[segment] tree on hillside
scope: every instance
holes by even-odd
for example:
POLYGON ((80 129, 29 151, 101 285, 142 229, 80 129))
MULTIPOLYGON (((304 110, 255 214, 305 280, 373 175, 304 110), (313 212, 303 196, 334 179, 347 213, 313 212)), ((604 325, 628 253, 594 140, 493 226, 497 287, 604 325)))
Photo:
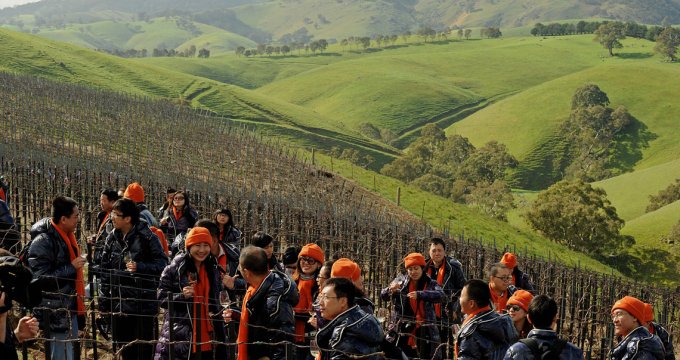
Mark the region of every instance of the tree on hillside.
POLYGON ((494 38, 498 38, 502 36, 502 33, 500 29, 495 27, 488 27, 480 30, 480 37, 494 38))
POLYGON ((472 32, 472 30, 470 29, 466 29, 465 32, 464 37, 465 35, 466 40, 469 40, 471 36, 472 32))
POLYGON ((572 98, 571 106, 572 110, 580 108, 585 108, 598 105, 601 106, 608 106, 610 102, 608 96, 595 84, 591 83, 587 83, 581 87, 576 90, 572 98))
POLYGON ((463 178, 473 183, 482 182, 492 183, 496 180, 503 179, 507 170, 516 167, 518 162, 507 150, 506 146, 495 141, 490 141, 489 143, 473 152, 462 164, 458 172, 458 178, 463 178))
POLYGON ((284 56, 285 56, 291 52, 291 50, 289 46, 288 45, 284 45, 282 46, 281 47, 281 51, 284 56))
POLYGON ((462 39, 464 34, 464 30, 463 29, 459 29, 457 32, 457 36, 460 41, 462 39))
POLYGON ((238 46, 235 50, 235 54, 238 56, 243 55, 246 49, 242 46, 238 46))
POLYGON ((610 56, 614 56, 613 49, 616 48, 622 48, 622 45, 619 40, 622 40, 626 38, 625 33, 625 28, 623 24, 618 22, 612 22, 605 24, 599 26, 599 27, 595 32, 595 36, 594 40, 600 43, 604 48, 608 50, 610 56))
POLYGON ((198 55, 199 58, 209 58, 210 54, 210 50, 203 48, 199 50, 198 55))
POLYGON ((675 180, 675 183, 673 183, 664 189, 660 191, 657 195, 650 195, 649 198, 650 202, 645 211, 647 212, 651 212, 670 204, 676 201, 680 200, 680 178, 675 180))
POLYGON ((668 58, 673 63, 676 59, 675 55, 680 44, 680 30, 672 27, 667 27, 656 37, 656 44, 654 50, 661 55, 668 58))
POLYGON ((408 30, 403 33, 402 34, 401 36, 404 43, 408 43, 408 41, 411 35, 412 35, 410 31, 409 32, 408 30))
POLYGON ((436 31, 430 27, 424 26, 418 29, 416 33, 418 36, 422 37, 425 42, 427 42, 428 38, 434 35, 436 35, 436 31))
POLYGON ((539 194, 529 211, 523 215, 532 227, 551 240, 564 245, 572 249, 596 255, 606 255, 618 253, 623 247, 631 246, 635 242, 632 237, 623 235, 619 232, 625 223, 617 214, 615 209, 606 197, 606 192, 580 180, 559 182, 539 194))
POLYGON ((471 188, 470 193, 464 196, 466 204, 478 209, 483 213, 498 220, 507 221, 506 213, 511 209, 515 207, 514 203, 514 199, 510 188, 505 181, 500 180, 496 180, 492 183, 482 182, 471 188))

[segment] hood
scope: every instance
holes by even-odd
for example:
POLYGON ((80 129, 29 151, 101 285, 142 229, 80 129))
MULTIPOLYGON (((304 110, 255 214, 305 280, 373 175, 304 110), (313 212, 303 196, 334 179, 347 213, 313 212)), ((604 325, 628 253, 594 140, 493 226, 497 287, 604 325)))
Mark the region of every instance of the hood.
POLYGON ((286 302, 292 306, 296 306, 299 300, 299 295, 295 283, 285 274, 275 270, 271 270, 255 293, 251 296, 251 301, 257 301, 260 297, 270 295, 276 294, 280 296, 280 301, 286 302))
POLYGON ((345 324, 345 330, 343 331, 343 335, 350 335, 363 340, 368 343, 377 345, 381 343, 383 338, 383 334, 381 326, 375 317, 366 313, 357 306, 359 305, 356 305, 349 310, 346 318, 341 321, 345 324))
POLYGON ((44 218, 38 221, 31 226, 30 233, 31 239, 33 239, 37 236, 43 233, 45 233, 49 231, 51 227, 51 218, 47 217, 49 218, 44 218))
POLYGON ((479 315, 469 322, 462 330, 461 336, 466 337, 474 333, 478 333, 491 341, 498 346, 505 345, 510 345, 509 339, 516 339, 517 335, 512 321, 509 315, 505 314, 501 315, 492 310, 486 312, 479 315))

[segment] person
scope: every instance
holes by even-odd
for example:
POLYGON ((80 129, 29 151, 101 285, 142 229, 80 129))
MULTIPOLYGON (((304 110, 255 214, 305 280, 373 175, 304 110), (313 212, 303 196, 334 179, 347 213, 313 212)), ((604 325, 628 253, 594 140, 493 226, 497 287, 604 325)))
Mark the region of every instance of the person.
POLYGON ((389 286, 381 291, 381 298, 385 301, 391 300, 394 306, 392 318, 397 321, 391 322, 389 330, 391 339, 395 339, 397 344, 408 357, 441 359, 441 351, 436 351, 440 343, 440 336, 437 326, 433 326, 436 320, 436 316, 434 308, 434 303, 441 303, 445 297, 445 293, 436 281, 432 280, 424 271, 426 264, 424 255, 417 253, 411 253, 404 258, 404 263, 407 273, 407 278, 397 277, 389 286))
POLYGON ((303 247, 296 245, 291 245, 285 249, 282 258, 282 264, 285 270, 286 274, 292 277, 297 269, 298 260, 298 256, 303 247))
POLYGON ((166 191, 166 200, 160 208, 158 209, 157 216, 158 220, 164 216, 167 209, 172 206, 174 195, 177 190, 175 188, 169 187, 168 187, 166 191))
POLYGON ((499 314, 491 309, 491 297, 489 285, 481 280, 473 279, 466 282, 464 286, 459 299, 461 310, 465 316, 461 328, 456 336, 454 353, 458 360, 477 360, 481 359, 490 360, 502 359, 511 344, 517 341, 518 337, 511 319, 507 314, 499 314))
POLYGON ((169 302, 173 302, 172 312, 166 312, 158 344, 156 346, 155 360, 168 359, 171 350, 175 359, 226 359, 226 348, 223 344, 214 346, 210 341, 226 343, 226 337, 223 319, 212 318, 210 314, 220 313, 219 294, 222 288, 219 270, 216 259, 212 256, 213 236, 206 227, 194 227, 188 233, 186 239, 186 252, 179 253, 163 271, 158 290, 158 298, 162 307, 170 311, 169 302), (172 338, 170 334, 171 324, 173 328, 172 338), (178 342, 171 347, 169 342, 178 342))
POLYGON ((4 200, 0 199, 0 248, 17 254, 21 249, 21 238, 19 226, 15 222, 14 218, 12 216, 8 205, 4 200))
POLYGON ((330 278, 326 283, 319 296, 321 316, 327 321, 326 325, 317 332, 316 337, 317 344, 321 351, 321 359, 350 359, 348 355, 363 356, 362 359, 377 359, 382 358, 375 354, 381 351, 380 346, 384 336, 381 326, 373 314, 366 313, 354 302, 357 291, 357 287, 347 278, 330 278))
MULTIPOLYGON (((299 301, 299 294, 294 282, 285 274, 275 269, 269 270, 269 262, 265 250, 255 246, 247 246, 241 251, 239 265, 243 277, 248 284, 248 289, 244 297, 242 304, 237 342, 239 360, 258 359, 266 357, 272 360, 282 360, 287 359, 287 346, 280 344, 290 342, 294 334, 295 324, 293 308, 299 301), (265 344, 254 344, 261 341, 265 344)), ((226 321, 231 321, 232 311, 226 310, 222 313, 226 321)))
POLYGON ((296 359, 306 359, 310 357, 310 353, 306 350, 310 340, 306 333, 314 330, 312 326, 307 324, 311 317, 312 305, 318 293, 317 277, 325 259, 324 251, 316 244, 306 244, 302 248, 298 255, 298 259, 295 271, 293 275, 293 279, 296 283, 299 294, 299 300, 293 309, 295 313, 295 329, 296 359))
POLYGON ((84 325, 85 308, 84 304, 85 290, 83 274, 83 268, 87 260, 80 255, 80 250, 74 233, 80 221, 80 211, 76 201, 68 197, 58 196, 53 200, 51 218, 42 219, 32 226, 31 232, 33 239, 28 250, 28 263, 36 280, 40 283, 43 290, 43 299, 39 307, 33 310, 33 315, 40 323, 40 328, 46 332, 46 338, 50 339, 50 359, 57 359, 74 360, 74 349, 73 342, 77 341, 79 325, 84 325), (43 316, 49 316, 49 320, 43 316))
POLYGON ((520 339, 526 338, 528 334, 533 328, 531 323, 527 320, 527 316, 529 305, 533 298, 533 296, 530 292, 523 290, 518 290, 508 299, 506 309, 512 320, 520 339))
POLYGON ((662 342, 664 346, 665 354, 665 360, 675 360, 675 357, 672 339, 672 335, 661 325, 655 322, 654 321, 654 316, 653 305, 645 302, 645 322, 643 325, 647 328, 650 333, 658 336, 662 342))
POLYGON ((274 270, 285 273, 285 270, 282 265, 278 262, 274 253, 274 241, 273 237, 268 234, 261 231, 258 231, 253 235, 252 240, 252 244, 263 249, 267 256, 268 262, 268 266, 269 270, 274 270))
POLYGON ((355 297, 355 301, 360 308, 366 313, 373 314, 375 309, 375 306, 372 301, 365 296, 363 283, 363 279, 361 275, 361 267, 353 261, 347 258, 341 258, 332 263, 331 274, 330 273, 331 278, 345 278, 351 280, 357 289, 357 293, 355 297))
POLYGON ((9 205, 9 186, 4 176, 0 176, 0 199, 4 202, 9 205))
POLYGON ((101 210, 97 215, 97 233, 92 236, 87 242, 94 246, 94 252, 92 255, 92 263, 98 266, 101 262, 101 256, 105 241, 108 236, 113 230, 113 226, 110 215, 113 205, 119 198, 117 192, 112 189, 104 189, 100 195, 100 206, 101 210))
MULTIPOLYGON (((101 280, 102 299, 100 299, 100 310, 112 312, 111 327, 112 341, 121 346, 135 340, 152 340, 156 338, 154 328, 154 317, 158 315, 158 303, 156 299, 156 291, 160 275, 169 262, 157 236, 140 217, 140 211, 134 201, 128 198, 116 200, 111 213, 114 230, 106 239, 98 274, 101 280)), ((127 346, 122 350, 122 359, 150 359, 153 352, 153 345, 141 343, 127 346)))
POLYGON ((530 280, 529 275, 521 271, 517 265, 517 259, 515 254, 508 252, 506 252, 502 257, 500 261, 504 265, 511 270, 512 279, 510 284, 515 286, 516 288, 525 290, 530 292, 534 292, 534 288, 530 280))
POLYGON ((224 209, 217 210, 214 215, 213 220, 219 227, 219 241, 225 244, 233 244, 238 245, 241 239, 242 233, 239 229, 235 227, 233 217, 231 211, 226 208, 222 208, 224 209))
POLYGON ((440 238, 431 238, 429 245, 426 269, 427 274, 439 284, 445 292, 447 301, 444 304, 435 304, 435 310, 441 338, 443 343, 452 343, 453 338, 452 325, 461 323, 461 315, 458 308, 460 292, 466 280, 461 263, 455 259, 446 255, 446 243, 440 238))
POLYGON ((630 296, 626 296, 614 303, 611 312, 612 319, 614 326, 614 334, 619 342, 616 345, 609 353, 609 358, 613 360, 634 359, 650 360, 653 359, 660 360, 664 359, 664 348, 662 343, 658 336, 650 334, 648 330, 642 325, 645 321, 645 307, 644 302, 636 298, 630 296))
POLYGON ((527 338, 521 340, 510 347, 506 353, 504 359, 507 360, 539 360, 549 353, 553 353, 558 356, 548 358, 558 358, 561 360, 583 360, 583 351, 574 345, 560 339, 554 330, 557 320, 557 305, 554 299, 546 295, 540 295, 533 298, 528 305, 527 319, 534 327, 528 334, 527 338))
POLYGON ((191 207, 189 198, 185 191, 180 190, 174 193, 172 206, 167 208, 164 215, 160 220, 160 228, 165 232, 168 239, 175 239, 178 235, 186 233, 189 229, 194 227, 198 217, 197 211, 191 207))
POLYGON ((508 299, 513 295, 517 288, 510 284, 512 280, 510 269, 501 263, 494 263, 489 269, 489 286, 492 303, 495 310, 499 313, 503 313, 506 308, 508 299))
POLYGON ((159 223, 156 219, 148 209, 145 204, 145 193, 143 187, 139 183, 135 182, 127 186, 122 197, 130 199, 134 201, 139 210, 139 215, 142 220, 149 226, 159 227, 159 223))

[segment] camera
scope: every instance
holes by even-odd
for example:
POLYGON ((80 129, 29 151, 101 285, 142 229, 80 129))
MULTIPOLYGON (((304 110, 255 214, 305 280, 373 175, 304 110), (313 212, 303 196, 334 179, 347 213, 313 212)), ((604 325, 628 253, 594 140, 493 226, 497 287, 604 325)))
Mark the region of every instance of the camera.
POLYGON ((0 314, 11 309, 13 300, 28 308, 32 308, 39 305, 42 300, 42 293, 39 284, 33 280, 33 275, 30 269, 25 266, 16 256, 0 256, 0 292, 5 293, 5 306, 0 308, 0 314))

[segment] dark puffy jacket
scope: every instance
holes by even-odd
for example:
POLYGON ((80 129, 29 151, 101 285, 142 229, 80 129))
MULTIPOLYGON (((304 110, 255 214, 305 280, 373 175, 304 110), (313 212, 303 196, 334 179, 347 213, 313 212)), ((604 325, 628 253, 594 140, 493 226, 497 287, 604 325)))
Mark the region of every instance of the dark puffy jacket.
MULTIPOLYGON (((77 304, 75 295, 76 291, 75 286, 76 270, 71 263, 69 250, 66 243, 52 225, 50 218, 45 218, 34 224, 31 229, 32 241, 28 250, 28 263, 33 272, 34 278, 38 280, 43 291, 43 298, 39 308, 44 308, 50 317, 50 331, 65 332, 71 328, 70 322, 71 318, 68 310, 75 311, 77 304)), ((43 310, 34 310, 33 315, 39 320, 41 329, 45 330, 46 319, 43 319, 43 310)))
POLYGON ((225 244, 235 243, 239 243, 242 235, 242 232, 238 229, 232 226, 229 226, 223 233, 219 241, 225 244))
POLYGON ((515 280, 515 284, 514 284, 516 288, 525 290, 533 293, 534 292, 534 288, 530 281, 528 274, 524 273, 517 267, 516 266, 513 270, 512 275, 514 276, 515 280))
POLYGON ((255 342, 274 343, 285 341, 292 341, 294 333, 295 323, 293 308, 299 302, 299 293, 295 283, 284 273, 272 269, 267 276, 245 305, 249 313, 249 325, 248 352, 249 358, 258 359, 266 356, 273 360, 281 360, 286 359, 285 346, 271 346, 251 343, 255 342))
POLYGON ((11 327, 9 321, 7 321, 6 326, 6 332, 5 339, 3 339, 3 342, 0 342, 0 359, 7 360, 19 360, 18 354, 15 345, 16 338, 14 334, 14 330, 11 327))
POLYGON ((0 223, 5 226, 13 226, 15 223, 8 206, 7 203, 0 199, 0 223))
MULTIPOLYGON (((505 360, 534 360, 535 358, 531 349, 526 345, 520 342, 517 342, 509 348, 504 357, 505 360)), ((539 347, 545 344, 550 348, 559 339, 555 331, 543 329, 532 329, 526 337, 537 341, 539 347)), ((583 352, 581 349, 570 343, 566 343, 559 357, 560 360, 579 360, 583 359, 583 352)))
MULTIPOLYGON (((402 286, 399 292, 393 294, 389 287, 382 290, 381 297, 384 301, 392 301, 394 305, 390 323, 388 329, 391 339, 397 337, 402 333, 411 333, 415 322, 415 316, 410 304, 410 300, 407 296, 409 289, 410 278, 404 278, 400 276, 394 281, 400 281, 402 286)), ((424 306, 426 323, 422 325, 423 337, 430 341, 434 347, 440 342, 440 335, 436 323, 436 315, 434 304, 442 302, 446 296, 444 292, 437 282, 429 278, 426 273, 423 273, 420 283, 426 283, 425 290, 417 290, 418 307, 420 302, 424 302, 424 306)), ((433 347, 428 353, 433 355, 435 350, 433 347)))
POLYGON ((17 254, 21 251, 21 236, 20 229, 11 215, 10 209, 4 201, 0 199, 0 248, 8 250, 12 253, 17 254))
POLYGON ((101 289, 104 298, 100 302, 102 311, 108 311, 147 315, 154 315, 158 313, 158 304, 156 298, 156 291, 160 275, 168 263, 168 258, 162 247, 158 238, 143 221, 139 221, 125 237, 120 230, 114 230, 107 238, 102 255, 101 264, 97 269, 98 276, 101 280, 101 289), (125 256, 128 252, 137 267, 137 271, 133 273, 126 270, 125 256))
POLYGON ((658 336, 662 342, 665 352, 665 360, 675 360, 674 348, 673 347, 672 336, 664 327, 657 323, 653 322, 652 321, 651 325, 654 331, 654 334, 658 336))
POLYGON ((159 224, 157 220, 153 215, 148 209, 146 205, 142 203, 138 203, 137 206, 140 212, 140 219, 145 221, 148 227, 149 226, 153 226, 159 228, 159 224))
MULTIPOLYGON (((377 320, 372 314, 368 314, 361 310, 357 304, 339 315, 318 331, 316 338, 318 346, 322 349, 329 349, 334 351, 322 351, 321 359, 326 360, 332 360, 351 359, 347 354, 358 355, 365 355, 379 352, 381 343, 384 337, 381 327, 377 320)), ((366 358, 368 360, 380 358, 376 356, 366 358)))
POLYGON ((193 227, 198 219, 198 213, 193 208, 189 207, 188 210, 184 211, 180 219, 175 219, 175 217, 172 208, 166 209, 164 216, 168 218, 167 224, 160 226, 160 227, 166 234, 167 239, 175 239, 178 235, 186 233, 189 229, 193 227))
MULTIPOLYGON (((155 360, 168 359, 170 348, 168 341, 180 341, 173 346, 174 360, 189 359, 193 328, 192 318, 193 306, 193 298, 185 299, 181 289, 189 285, 188 272, 196 270, 191 257, 184 252, 175 257, 162 273, 158 292, 158 299, 162 308, 169 309, 169 301, 173 301, 172 313, 166 312, 159 339, 156 349, 155 360), (169 325, 173 323, 173 338, 170 339, 169 325)), ((214 258, 210 255, 205 262, 207 274, 210 280, 210 307, 209 312, 220 315, 212 320, 214 335, 212 340, 224 342, 226 338, 224 321, 221 316, 221 310, 218 300, 221 284, 220 275, 214 258)), ((218 346, 216 358, 226 358, 226 349, 218 346)))
MULTIPOLYGON (((454 323, 460 323, 462 316, 460 312, 459 297, 466 280, 461 263, 451 257, 447 256, 444 258, 445 264, 445 273, 442 285, 441 286, 446 295, 445 301, 446 305, 442 307, 443 312, 442 316, 443 326, 448 326, 454 323), (454 314, 457 314, 455 321, 454 320, 454 314)), ((437 279, 436 270, 432 261, 428 258, 427 263, 426 272, 432 267, 432 274, 431 278, 435 280, 437 279)))
POLYGON ((106 212, 100 211, 97 216, 98 222, 97 233, 95 236, 94 252, 92 261, 94 265, 100 265, 102 257, 105 244, 109 234, 113 232, 113 225, 110 215, 106 220, 106 221, 102 226, 102 222, 106 216, 106 212))
POLYGON ((456 344, 458 351, 458 360, 464 360, 471 359, 497 360, 502 359, 510 346, 518 340, 518 336, 512 320, 507 314, 501 315, 492 310, 487 310, 479 314, 462 326, 456 337, 456 344))
POLYGON ((635 329, 624 338, 613 348, 609 354, 609 358, 612 360, 663 360, 665 355, 662 342, 658 336, 650 334, 645 327, 641 326, 635 329))

